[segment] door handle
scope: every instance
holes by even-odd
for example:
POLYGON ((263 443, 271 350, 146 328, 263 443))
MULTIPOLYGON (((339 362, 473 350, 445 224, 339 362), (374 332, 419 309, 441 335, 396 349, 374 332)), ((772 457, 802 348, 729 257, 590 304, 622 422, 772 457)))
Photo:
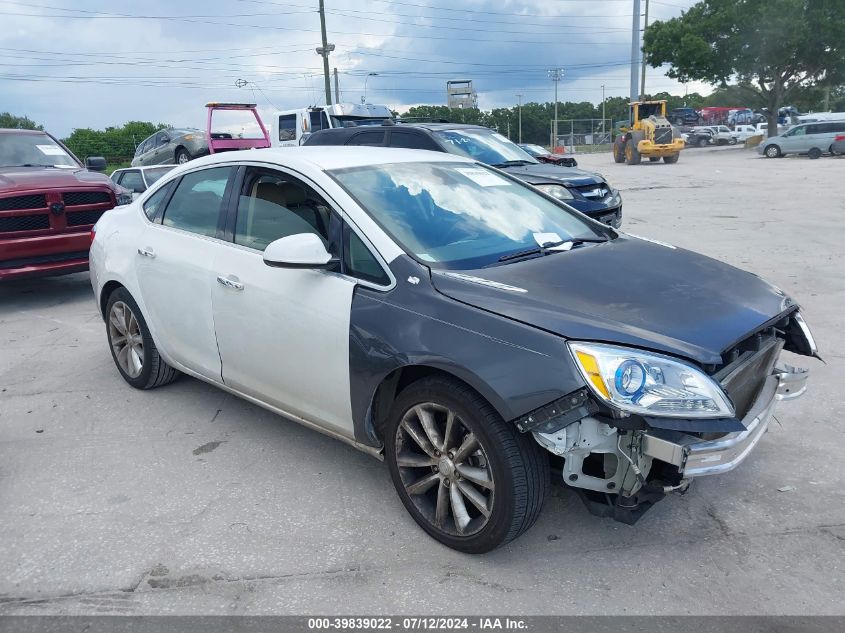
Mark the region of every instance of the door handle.
POLYGON ((145 248, 138 248, 137 252, 138 252, 139 255, 150 258, 154 258, 155 257, 155 253, 152 249, 148 247, 143 247, 145 248))
POLYGON ((240 291, 244 289, 244 285, 241 283, 231 278, 222 276, 218 276, 217 279, 218 283, 219 283, 225 287, 240 291))

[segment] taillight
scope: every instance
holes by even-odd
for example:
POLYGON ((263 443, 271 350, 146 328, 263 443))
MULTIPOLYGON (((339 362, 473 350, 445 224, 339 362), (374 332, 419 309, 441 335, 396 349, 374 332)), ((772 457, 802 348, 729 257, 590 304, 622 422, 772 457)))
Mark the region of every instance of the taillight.
POLYGON ((845 134, 841 134, 843 135, 838 135, 835 137, 835 141, 841 141, 845 140, 845 134))

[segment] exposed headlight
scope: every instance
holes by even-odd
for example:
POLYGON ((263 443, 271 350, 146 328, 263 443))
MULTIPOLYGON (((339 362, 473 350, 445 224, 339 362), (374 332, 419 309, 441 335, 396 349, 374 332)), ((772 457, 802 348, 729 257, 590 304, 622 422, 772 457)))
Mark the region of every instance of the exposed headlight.
POLYGON ((131 192, 122 192, 116 194, 116 206, 120 206, 125 205, 132 203, 133 199, 131 192))
POLYGON ((562 185, 552 184, 541 184, 536 186, 537 188, 551 196, 560 200, 571 200, 575 198, 568 189, 562 185))
POLYGON ((808 345, 811 355, 818 355, 818 348, 814 338, 809 328, 800 312, 796 312, 793 317, 803 334, 808 345))
POLYGON ((708 376, 693 366, 665 356, 635 349, 602 344, 569 342, 568 347, 588 386, 597 396, 614 407, 623 411, 651 416, 694 418, 732 418, 735 414, 734 407, 720 386, 708 376))
POLYGON ((195 134, 187 134, 182 137, 182 138, 187 141, 191 141, 197 139, 198 141, 199 137, 199 136, 195 134))

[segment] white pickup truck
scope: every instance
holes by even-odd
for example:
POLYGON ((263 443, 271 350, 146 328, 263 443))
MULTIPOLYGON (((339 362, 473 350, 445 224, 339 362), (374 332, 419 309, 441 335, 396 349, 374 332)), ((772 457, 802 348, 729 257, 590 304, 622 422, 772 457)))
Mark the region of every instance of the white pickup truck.
POLYGON ((326 106, 318 106, 274 112, 271 121, 271 145, 275 147, 296 146, 300 145, 304 137, 318 130, 359 125, 380 125, 384 120, 393 118, 393 114, 386 105, 362 104, 335 104, 326 106))

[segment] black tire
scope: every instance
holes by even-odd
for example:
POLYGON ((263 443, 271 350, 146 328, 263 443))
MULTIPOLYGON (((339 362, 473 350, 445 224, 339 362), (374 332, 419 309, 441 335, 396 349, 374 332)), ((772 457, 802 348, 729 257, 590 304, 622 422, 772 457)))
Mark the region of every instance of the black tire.
POLYGON ((174 158, 176 164, 179 165, 189 162, 192 158, 188 151, 183 148, 178 148, 175 153, 174 158))
POLYGON ((767 146, 764 150, 764 155, 768 158, 779 158, 782 154, 780 148, 776 144, 772 144, 767 146))
POLYGON ((664 162, 667 164, 673 164, 678 162, 680 155, 680 153, 676 153, 678 154, 667 155, 663 157, 664 162))
POLYGON ((109 297, 106 308, 106 327, 110 350, 115 364, 124 380, 134 388, 145 390, 162 386, 171 383, 181 375, 177 370, 169 366, 161 357, 156 347, 144 318, 136 302, 125 288, 121 287, 113 291, 109 297), (118 337, 120 333, 112 320, 114 308, 117 304, 121 304, 130 310, 137 323, 137 329, 141 339, 141 353, 136 355, 141 359, 140 373, 133 375, 122 366, 118 356, 118 337))
POLYGON ((822 154, 821 150, 819 148, 813 147, 808 151, 807 155, 809 159, 814 160, 820 158, 822 154))
POLYGON ((696 142, 697 146, 700 148, 706 147, 708 145, 708 141, 706 138, 700 137, 696 142))
POLYGON ((642 160, 642 156, 637 148, 637 140, 633 138, 626 143, 625 150, 625 157, 627 165, 636 165, 640 164, 642 160))
POLYGON ((428 377, 411 384, 400 393, 392 405, 385 431, 385 454, 392 480, 402 503, 417 523, 431 536, 448 547, 467 553, 484 553, 511 541, 529 529, 537 520, 548 492, 550 479, 548 455, 528 434, 520 434, 514 425, 509 424, 476 392, 464 384, 446 377, 428 377), (430 436, 419 422, 423 419, 417 412, 421 408, 431 412, 434 406, 444 410, 428 420, 439 427, 442 442, 437 450, 437 436, 424 450, 421 443, 409 440, 412 436, 407 429, 413 426, 417 435, 430 436), (454 501, 445 502, 443 527, 436 526, 438 502, 441 494, 450 495, 454 493, 464 500, 464 511, 471 510, 475 516, 463 529, 459 528, 454 501), (462 468, 472 459, 481 460, 470 465, 476 472, 482 470, 489 475, 492 485, 484 487, 461 477, 462 468), (476 438, 478 449, 460 463, 450 461, 456 451, 442 452, 452 446, 466 444, 471 435, 476 438), (462 486, 471 483, 476 492, 487 493, 485 500, 488 516, 483 515, 473 504, 467 504, 470 495, 461 496, 462 486), (451 444, 445 434, 447 410, 454 413, 452 430, 459 429, 451 444), (423 491, 412 495, 406 488, 432 478, 435 482, 423 491), (462 533, 474 525, 469 534, 462 533), (425 463, 417 464, 419 458, 425 463))
POLYGON ((728 142, 729 145, 735 145, 738 143, 738 139, 735 137, 731 137, 731 138, 728 142))
POLYGON ((615 163, 620 164, 625 162, 625 148, 626 142, 624 138, 620 136, 614 141, 613 146, 613 157, 615 163))

